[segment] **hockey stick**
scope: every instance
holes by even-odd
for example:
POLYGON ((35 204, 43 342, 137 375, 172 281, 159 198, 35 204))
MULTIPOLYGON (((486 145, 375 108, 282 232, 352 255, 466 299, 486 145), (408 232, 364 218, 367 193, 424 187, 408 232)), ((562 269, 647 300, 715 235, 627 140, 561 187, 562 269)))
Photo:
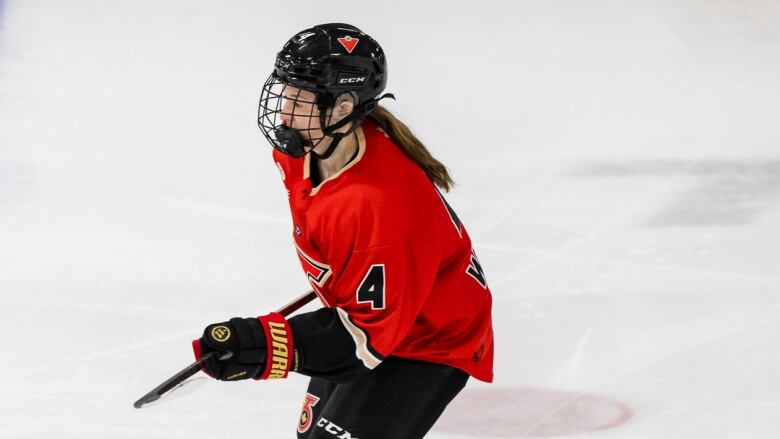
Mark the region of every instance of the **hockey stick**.
MULTIPOLYGON (((159 399, 165 394, 180 385, 186 380, 204 368, 206 364, 217 352, 210 352, 185 368, 149 392, 138 400, 132 405, 136 408, 139 409, 148 403, 153 402, 159 399)), ((288 316, 302 307, 317 297, 315 292, 311 290, 276 311, 284 316, 288 316)), ((222 355, 221 359, 226 359, 233 355, 231 351, 222 355)))

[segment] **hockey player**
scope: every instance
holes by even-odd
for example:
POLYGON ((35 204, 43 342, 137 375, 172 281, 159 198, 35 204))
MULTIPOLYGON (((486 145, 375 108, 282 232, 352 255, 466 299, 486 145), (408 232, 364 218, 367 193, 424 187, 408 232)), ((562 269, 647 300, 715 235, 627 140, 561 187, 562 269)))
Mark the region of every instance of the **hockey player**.
POLYGON ((284 378, 291 371, 311 377, 297 429, 299 438, 407 439, 423 437, 453 398, 461 391, 469 377, 492 382, 493 348, 490 290, 465 228, 437 188, 447 191, 453 183, 446 169, 404 125, 378 103, 387 81, 386 57, 377 42, 354 26, 343 24, 324 24, 302 31, 287 42, 277 56, 274 69, 261 93, 258 124, 274 148, 273 156, 287 191, 292 215, 292 236, 302 268, 325 307, 287 319, 275 313, 255 318, 238 318, 208 326, 193 346, 198 357, 207 352, 233 352, 229 358, 210 362, 205 371, 221 380, 284 378))

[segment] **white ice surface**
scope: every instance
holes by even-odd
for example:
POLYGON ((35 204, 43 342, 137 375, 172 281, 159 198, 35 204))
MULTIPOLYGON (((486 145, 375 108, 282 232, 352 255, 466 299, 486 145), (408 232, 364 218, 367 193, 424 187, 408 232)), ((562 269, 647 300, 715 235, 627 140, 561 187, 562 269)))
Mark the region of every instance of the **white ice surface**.
POLYGON ((776 439, 780 434, 780 2, 773 0, 484 1, 474 2, 341 2, 0 0, 0 231, 0 438, 291 438, 307 380, 300 376, 277 382, 203 383, 148 409, 134 410, 131 402, 191 360, 189 342, 210 322, 268 312, 308 288, 292 248, 285 193, 255 120, 257 94, 282 43, 296 31, 319 22, 342 21, 356 24, 382 42, 390 62, 389 90, 399 99, 387 105, 417 131, 436 156, 448 165, 460 185, 448 196, 472 235, 495 297, 496 381, 491 385, 472 382, 431 432, 430 438, 554 436, 651 439, 728 438, 776 439))

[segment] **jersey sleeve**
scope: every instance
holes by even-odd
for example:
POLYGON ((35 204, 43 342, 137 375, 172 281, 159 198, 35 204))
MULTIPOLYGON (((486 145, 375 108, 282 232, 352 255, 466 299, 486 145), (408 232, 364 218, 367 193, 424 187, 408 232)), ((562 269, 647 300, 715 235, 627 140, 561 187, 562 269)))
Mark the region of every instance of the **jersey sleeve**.
MULTIPOLYGON (((352 237, 341 240, 346 243, 340 260, 330 263, 334 270, 331 282, 327 287, 335 299, 328 308, 294 317, 290 320, 301 354, 299 372, 331 380, 348 380, 356 375, 374 368, 382 362, 406 336, 419 314, 434 284, 441 256, 438 244, 431 236, 422 235, 404 223, 404 214, 396 214, 387 221, 376 218, 373 212, 365 213, 351 221, 348 217, 336 230, 355 230, 352 237)), ((335 248, 333 254, 337 256, 339 249, 335 248)))

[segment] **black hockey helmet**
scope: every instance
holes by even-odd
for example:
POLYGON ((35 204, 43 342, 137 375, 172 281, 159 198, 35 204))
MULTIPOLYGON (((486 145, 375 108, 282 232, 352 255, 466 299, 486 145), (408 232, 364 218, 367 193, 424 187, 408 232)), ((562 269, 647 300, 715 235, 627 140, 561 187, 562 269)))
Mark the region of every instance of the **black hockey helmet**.
POLYGON ((264 85, 261 94, 258 115, 258 124, 265 136, 274 147, 283 153, 296 157, 306 155, 305 146, 314 147, 327 135, 333 138, 330 148, 318 157, 327 158, 335 149, 340 139, 351 132, 377 106, 380 99, 393 96, 389 94, 378 97, 387 84, 387 67, 384 52, 375 40, 352 25, 336 23, 318 25, 300 32, 291 38, 277 55, 274 70, 264 85), (331 125, 326 124, 338 98, 346 92, 354 102, 354 112, 331 125), (285 126, 281 119, 282 114, 295 118, 308 118, 307 128, 285 126), (312 104, 310 113, 297 113, 295 109, 284 111, 287 101, 312 104), (313 101, 305 101, 296 94, 284 93, 288 87, 309 91, 315 96, 313 101), (334 132, 352 121, 352 127, 345 133, 334 132), (311 126, 313 118, 318 118, 319 126, 311 126), (320 111, 317 115, 313 110, 314 106, 320 111))

